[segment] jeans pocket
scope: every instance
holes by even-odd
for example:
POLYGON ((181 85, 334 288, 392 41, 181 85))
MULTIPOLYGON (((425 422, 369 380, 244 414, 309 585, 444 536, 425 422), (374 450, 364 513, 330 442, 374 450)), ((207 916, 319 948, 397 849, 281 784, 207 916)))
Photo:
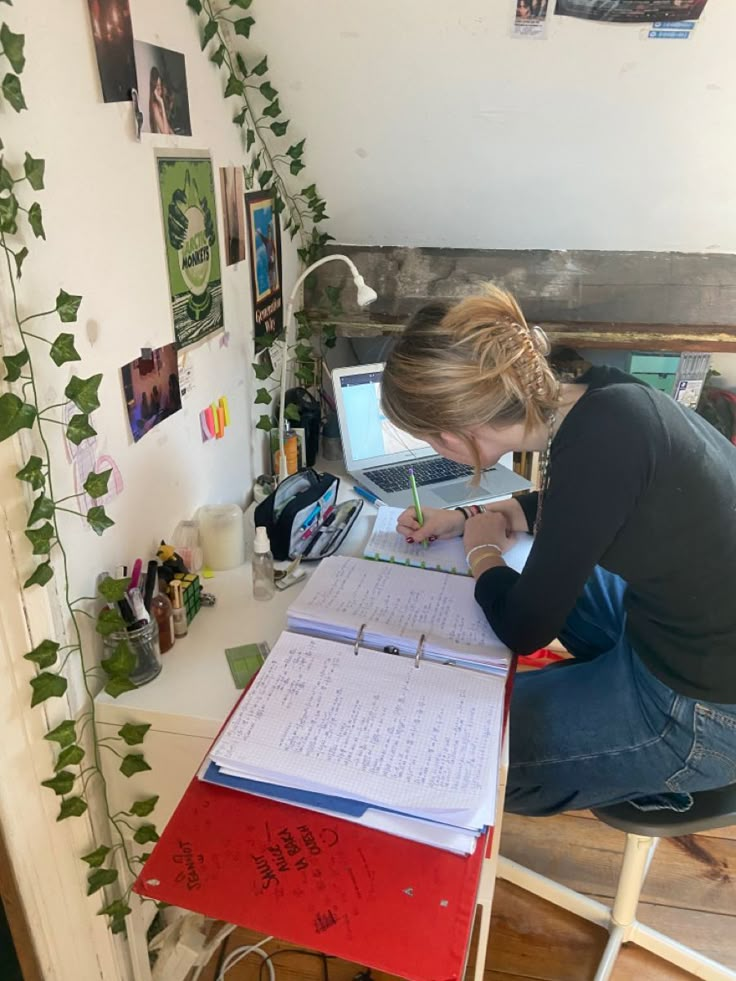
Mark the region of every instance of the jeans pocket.
POLYGON ((673 792, 684 792, 710 789, 736 783, 736 706, 717 706, 712 704, 696 702, 694 706, 692 744, 684 765, 666 781, 668 789, 673 792))

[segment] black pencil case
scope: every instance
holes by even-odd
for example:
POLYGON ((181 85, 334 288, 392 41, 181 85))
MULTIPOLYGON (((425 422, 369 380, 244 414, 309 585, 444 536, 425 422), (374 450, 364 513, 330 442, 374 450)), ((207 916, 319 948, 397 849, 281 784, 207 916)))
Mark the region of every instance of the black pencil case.
POLYGON ((311 561, 334 553, 344 539, 361 508, 363 502, 356 499, 349 503, 355 506, 346 519, 333 517, 349 502, 336 503, 339 486, 339 477, 309 468, 283 480, 273 493, 256 507, 254 514, 255 526, 266 526, 273 556, 277 560, 288 560, 302 554, 304 561, 311 561), (329 531, 331 525, 340 523, 340 528, 333 533, 329 531), (317 553, 317 540, 321 542, 317 553), (325 536, 330 539, 324 544, 325 536))

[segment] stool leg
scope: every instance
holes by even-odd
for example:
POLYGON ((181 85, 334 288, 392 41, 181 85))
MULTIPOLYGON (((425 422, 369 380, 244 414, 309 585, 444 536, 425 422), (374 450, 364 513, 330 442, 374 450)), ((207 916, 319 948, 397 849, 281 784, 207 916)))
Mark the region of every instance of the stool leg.
POLYGON ((611 925, 609 938, 603 953, 594 981, 608 981, 622 944, 628 940, 632 930, 637 926, 636 915, 641 890, 659 839, 632 834, 627 834, 624 854, 611 916, 611 925))

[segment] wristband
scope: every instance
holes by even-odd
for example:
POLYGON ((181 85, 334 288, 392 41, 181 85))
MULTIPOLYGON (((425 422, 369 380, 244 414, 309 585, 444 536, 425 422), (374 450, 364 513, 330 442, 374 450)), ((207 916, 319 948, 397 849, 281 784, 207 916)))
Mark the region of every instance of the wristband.
POLYGON ((472 566, 470 560, 471 556, 476 552, 483 549, 490 549, 496 551, 501 557, 504 551, 496 544, 488 543, 475 546, 468 551, 466 555, 466 561, 468 568, 472 570, 472 566))

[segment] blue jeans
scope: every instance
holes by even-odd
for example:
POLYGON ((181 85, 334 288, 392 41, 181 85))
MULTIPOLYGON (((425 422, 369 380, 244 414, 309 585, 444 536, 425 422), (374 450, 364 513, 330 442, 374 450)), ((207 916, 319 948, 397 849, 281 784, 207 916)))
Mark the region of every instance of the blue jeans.
POLYGON ((665 807, 685 811, 692 803, 690 792, 736 783, 736 705, 702 702, 677 693, 652 675, 633 650, 625 632, 626 616, 622 599, 627 585, 619 578, 597 567, 558 638, 576 660, 516 676, 510 710, 510 765, 505 807, 515 813, 540 816, 631 800, 643 809, 665 807))

